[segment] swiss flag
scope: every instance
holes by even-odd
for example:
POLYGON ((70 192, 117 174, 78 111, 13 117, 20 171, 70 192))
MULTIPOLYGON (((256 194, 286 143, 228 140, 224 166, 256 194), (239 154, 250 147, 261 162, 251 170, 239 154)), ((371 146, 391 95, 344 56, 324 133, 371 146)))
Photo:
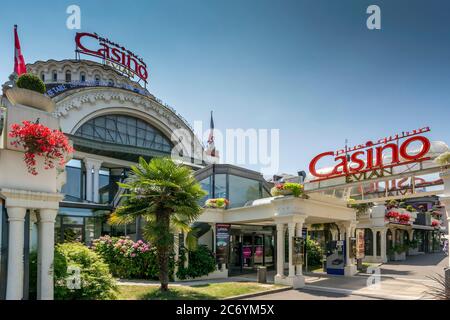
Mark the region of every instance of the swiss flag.
POLYGON ((14 28, 15 47, 14 68, 14 72, 19 76, 27 72, 26 69, 26 65, 22 54, 21 51, 20 43, 17 31, 17 25, 15 25, 14 28))

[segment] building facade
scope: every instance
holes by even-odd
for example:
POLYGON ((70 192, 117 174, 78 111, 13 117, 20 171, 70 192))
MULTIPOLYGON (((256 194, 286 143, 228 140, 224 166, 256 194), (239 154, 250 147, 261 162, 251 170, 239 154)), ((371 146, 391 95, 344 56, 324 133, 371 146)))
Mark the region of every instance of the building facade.
MULTIPOLYGON (((27 299, 29 252, 38 251, 38 299, 53 299, 53 279, 51 275, 54 242, 79 241, 88 245, 102 235, 129 236, 133 239, 141 238, 141 221, 122 227, 112 227, 106 221, 119 202, 121 191, 117 184, 127 178, 130 168, 140 156, 147 158, 170 156, 193 169, 197 179, 208 194, 202 201, 214 198, 227 198, 231 203, 224 209, 205 209, 195 225, 199 227, 198 240, 216 253, 217 270, 207 277, 214 278, 255 271, 260 265, 276 271, 275 282, 299 288, 304 285, 303 269, 305 264, 304 240, 308 234, 324 243, 326 255, 324 268, 329 273, 352 277, 356 272, 357 259, 375 262, 406 259, 408 255, 432 252, 439 249, 435 242, 443 232, 448 232, 447 224, 450 192, 449 166, 438 166, 432 160, 449 149, 444 142, 433 142, 418 170, 409 172, 391 170, 389 177, 380 176, 369 180, 347 181, 343 176, 318 181, 301 170, 297 175, 279 175, 268 182, 260 173, 227 164, 217 164, 218 159, 205 156, 202 145, 187 122, 171 108, 153 96, 146 88, 104 64, 83 60, 49 60, 27 65, 28 72, 37 75, 46 83, 47 95, 38 97, 15 88, 13 82, 5 84, 1 101, 0 178, 0 294, 2 299, 27 299), (23 150, 11 147, 7 132, 10 125, 24 120, 33 121, 38 120, 51 128, 60 129, 68 136, 76 150, 62 172, 42 169, 38 177, 29 175, 23 161, 23 150), (271 196, 271 188, 280 182, 302 182, 305 187, 305 197, 271 196), (387 213, 392 212, 388 200, 403 199, 404 204, 394 209, 409 216, 408 224, 389 220, 387 213), (418 245, 401 255, 394 249, 412 240, 418 245), (372 203, 363 213, 349 203, 350 198, 359 204, 372 203), (438 180, 416 180, 417 176, 431 173, 439 176, 438 180), (406 183, 392 180, 413 178, 410 188, 406 183), (363 241, 363 252, 356 252, 358 241, 363 241), (438 185, 445 187, 439 191, 427 189, 438 185), (363 238, 359 238, 359 230, 364 230, 363 238), (443 223, 436 228, 435 220, 443 223)), ((324 174, 329 168, 315 170, 324 174)))

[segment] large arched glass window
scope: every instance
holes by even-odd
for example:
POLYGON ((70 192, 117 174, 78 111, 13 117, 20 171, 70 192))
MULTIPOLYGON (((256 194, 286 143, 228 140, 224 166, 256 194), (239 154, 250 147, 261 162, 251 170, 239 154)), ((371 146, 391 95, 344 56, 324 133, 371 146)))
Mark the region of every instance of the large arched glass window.
POLYGON ((171 142, 158 130, 143 120, 134 117, 123 115, 105 115, 90 120, 84 124, 76 131, 75 135, 85 138, 98 141, 123 145, 133 146, 165 152, 171 152, 172 146, 171 142))

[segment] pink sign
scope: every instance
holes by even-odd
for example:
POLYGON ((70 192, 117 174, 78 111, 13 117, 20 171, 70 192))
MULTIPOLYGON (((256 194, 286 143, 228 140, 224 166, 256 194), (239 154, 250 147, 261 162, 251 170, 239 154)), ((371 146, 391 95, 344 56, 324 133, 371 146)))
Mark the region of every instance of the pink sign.
POLYGON ((243 257, 246 258, 250 258, 252 255, 251 247, 249 246, 245 246, 247 247, 243 247, 243 257))
POLYGON ((255 256, 257 257, 259 257, 263 256, 263 246, 256 246, 255 251, 255 256))

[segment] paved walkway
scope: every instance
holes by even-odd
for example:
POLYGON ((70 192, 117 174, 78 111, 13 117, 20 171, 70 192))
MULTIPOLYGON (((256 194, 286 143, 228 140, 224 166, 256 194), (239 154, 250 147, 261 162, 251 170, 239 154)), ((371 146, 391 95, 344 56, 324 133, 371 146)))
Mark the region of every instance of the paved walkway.
POLYGON ((384 276, 389 276, 397 278, 404 278, 429 280, 429 276, 435 276, 438 274, 444 275, 444 269, 448 264, 448 256, 442 253, 432 253, 430 254, 426 254, 414 256, 408 256, 407 260, 403 261, 391 262, 381 265, 381 274, 384 276))
MULTIPOLYGON (((306 288, 299 290, 291 290, 258 297, 258 299, 280 299, 284 300, 295 299, 299 300, 318 299, 429 299, 433 298, 428 294, 431 286, 437 285, 427 277, 442 273, 448 262, 448 257, 440 253, 415 256, 409 256, 406 261, 398 262, 392 262, 380 265, 380 276, 368 275, 361 274, 353 277, 348 277, 309 273, 305 274, 306 288)), ((189 286, 223 282, 242 281, 256 282, 256 273, 222 279, 178 282, 170 285, 184 285, 189 286)), ((158 281, 144 281, 120 280, 118 284, 149 285, 156 285, 158 281)), ((275 272, 270 270, 267 275, 267 283, 273 283, 275 272)))
POLYGON ((303 289, 301 290, 291 290, 278 293, 270 294, 263 295, 246 299, 247 300, 379 300, 378 298, 355 295, 343 293, 335 293, 322 291, 318 291, 307 289, 303 289))

